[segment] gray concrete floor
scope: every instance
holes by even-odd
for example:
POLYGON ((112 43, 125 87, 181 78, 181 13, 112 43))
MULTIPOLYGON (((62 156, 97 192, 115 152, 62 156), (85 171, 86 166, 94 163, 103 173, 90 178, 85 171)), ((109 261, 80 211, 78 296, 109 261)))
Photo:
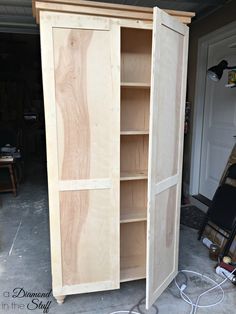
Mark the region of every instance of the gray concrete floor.
MULTIPOLYGON (((1 195, 2 201, 2 207, 0 207, 0 313, 8 313, 12 314, 19 313, 25 314, 32 313, 43 313, 43 309, 28 310, 26 304, 30 303, 31 309, 35 306, 31 304, 32 298, 12 298, 13 289, 20 288, 30 292, 48 292, 51 288, 50 259, 48 221, 48 207, 45 168, 35 166, 33 175, 20 187, 19 194, 16 198, 10 194, 1 195)), ((50 305, 49 313, 56 314, 77 314, 81 313, 88 314, 108 314, 115 311, 129 310, 145 296, 145 280, 140 280, 121 284, 121 289, 112 291, 79 295, 68 296, 64 304, 59 306, 52 297, 43 300, 44 304, 48 301, 53 301, 50 305)), ((196 230, 181 226, 181 230, 179 268, 193 270, 206 274, 221 283, 221 278, 216 275, 214 271, 215 263, 209 260, 208 251, 197 239, 196 230)), ((181 300, 173 282, 155 304, 161 314, 175 313, 180 314, 190 313, 190 307, 181 300)), ((236 313, 236 288, 229 282, 224 285, 225 298, 222 304, 210 309, 199 309, 197 313, 236 313)), ((194 300, 202 292, 210 286, 206 281, 192 275, 189 278, 187 291, 194 300)), ((202 299, 202 303, 215 302, 219 299, 219 293, 215 292, 202 299)), ((158 312, 153 308, 148 312, 144 310, 144 306, 141 306, 142 313, 154 314, 158 312)))

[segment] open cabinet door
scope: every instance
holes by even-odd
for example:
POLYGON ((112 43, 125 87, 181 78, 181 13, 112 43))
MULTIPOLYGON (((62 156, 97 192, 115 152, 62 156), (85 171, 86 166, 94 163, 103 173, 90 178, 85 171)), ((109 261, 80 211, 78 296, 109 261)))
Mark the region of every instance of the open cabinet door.
POLYGON ((42 64, 45 110, 50 218, 50 234, 53 289, 54 296, 59 297, 64 295, 119 288, 120 256, 119 251, 120 243, 119 228, 120 224, 119 211, 120 157, 120 65, 120 28, 109 19, 52 12, 41 12, 40 17, 42 64))
POLYGON ((151 306, 176 275, 178 266, 179 224, 181 191, 181 187, 184 121, 184 117, 186 86, 187 53, 188 47, 188 27, 181 23, 158 8, 154 8, 154 18, 153 41, 151 96, 150 121, 150 127, 148 189, 148 221, 147 252, 147 309, 151 306))

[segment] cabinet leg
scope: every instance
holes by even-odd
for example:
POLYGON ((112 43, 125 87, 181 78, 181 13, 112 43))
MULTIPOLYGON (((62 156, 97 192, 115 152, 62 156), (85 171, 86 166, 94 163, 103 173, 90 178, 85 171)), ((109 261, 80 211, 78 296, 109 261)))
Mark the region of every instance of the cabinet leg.
POLYGON ((63 296, 55 296, 55 298, 58 304, 60 305, 64 303, 65 298, 64 294, 63 296))

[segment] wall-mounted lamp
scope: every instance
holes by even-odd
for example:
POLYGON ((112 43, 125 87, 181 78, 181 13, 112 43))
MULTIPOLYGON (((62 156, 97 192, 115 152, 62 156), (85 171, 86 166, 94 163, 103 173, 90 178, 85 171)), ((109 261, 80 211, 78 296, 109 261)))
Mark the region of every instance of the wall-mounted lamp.
POLYGON ((228 66, 228 62, 226 60, 222 60, 218 65, 212 67, 207 70, 207 74, 210 79, 216 82, 220 80, 223 74, 223 71, 226 69, 236 69, 236 66, 228 66))

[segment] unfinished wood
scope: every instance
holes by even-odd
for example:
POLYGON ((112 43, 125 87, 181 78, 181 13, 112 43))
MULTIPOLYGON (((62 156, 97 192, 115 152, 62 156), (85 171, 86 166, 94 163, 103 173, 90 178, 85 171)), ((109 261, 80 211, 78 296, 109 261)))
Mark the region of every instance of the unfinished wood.
POLYGON ((58 168, 57 132, 56 112, 55 85, 55 80, 53 48, 52 33, 52 27, 50 19, 44 19, 43 13, 41 16, 40 34, 41 46, 42 73, 43 85, 45 121, 47 164, 48 190, 49 201, 50 237, 51 261, 51 267, 53 282, 53 296, 60 296, 64 295, 60 291, 62 287, 62 267, 61 244, 60 206, 58 186, 59 177, 58 168))
MULTIPOLYGON (((51 171, 48 177, 49 187, 49 201, 57 207, 50 207, 50 229, 52 230, 51 247, 53 278, 53 294, 58 297, 68 294, 119 288, 119 277, 120 261, 119 244, 120 238, 119 234, 120 216, 119 210, 120 160, 120 116, 119 103, 120 75, 119 71, 120 55, 119 27, 106 19, 87 17, 84 26, 82 17, 78 28, 69 28, 75 21, 68 16, 67 28, 55 27, 54 22, 55 15, 51 18, 47 13, 41 12, 42 26, 46 42, 42 44, 42 51, 48 67, 45 71, 44 88, 47 92, 45 100, 47 149, 51 154, 51 167, 56 171, 53 178, 51 171), (93 260, 97 260, 97 267, 90 267, 93 260), (49 90, 46 84, 50 81, 54 86, 49 90), (100 62, 93 62, 99 56, 100 62), (54 155, 50 148, 54 147, 54 155), (56 210, 56 220, 53 214, 56 210), (54 186, 53 194, 50 189, 54 186), (66 191, 59 192, 60 188, 66 191), (51 76, 47 77, 48 71, 51 76)), ((58 24, 62 15, 57 14, 56 18, 58 24)), ((65 16, 62 16, 63 23, 66 24, 65 16)))
POLYGON ((117 243, 116 238, 117 222, 115 213, 111 208, 115 206, 110 201, 112 194, 111 189, 103 189, 105 190, 73 191, 60 192, 61 223, 62 241, 63 286, 90 284, 100 282, 107 282, 108 287, 114 285, 112 281, 117 271, 116 267, 117 247, 114 251, 114 243, 117 243))
POLYGON ((121 87, 124 88, 132 88, 132 89, 136 88, 140 89, 140 88, 144 89, 142 88, 146 89, 150 89, 150 83, 140 82, 142 83, 132 82, 121 82, 121 87))
MULTIPOLYGON (((114 4, 98 2, 87 1, 73 0, 32 0, 33 15, 34 15, 39 23, 39 11, 41 10, 62 11, 78 13, 82 13, 100 15, 115 17, 118 17, 134 19, 141 18, 139 19, 153 20, 153 9, 144 7, 126 5, 114 4)), ((187 24, 191 22, 191 18, 196 15, 192 12, 188 12, 169 10, 165 10, 166 12, 180 20, 182 22, 187 24)))
POLYGON ((141 180, 146 179, 148 178, 148 174, 146 169, 145 171, 139 171, 135 172, 127 171, 122 171, 121 173, 120 180, 123 181, 124 181, 141 180))
POLYGON ((146 220, 147 212, 147 180, 137 180, 135 181, 122 181, 120 187, 120 200, 121 222, 126 222, 146 220))
POLYGON ((147 30, 131 28, 122 28, 121 31, 121 80, 122 84, 126 83, 130 83, 132 86, 126 85, 126 87, 142 87, 147 88, 150 86, 151 72, 151 56, 152 38, 152 34, 151 30, 147 30), (140 85, 134 85, 138 83, 140 85))
POLYGON ((121 214, 121 218, 120 222, 123 223, 129 223, 134 222, 145 221, 147 220, 146 209, 147 208, 134 208, 132 213, 129 208, 127 209, 122 209, 123 213, 121 214))
POLYGON ((111 144, 113 134, 107 131, 111 126, 112 121, 110 116, 111 102, 113 98, 111 65, 109 61, 110 55, 110 48, 107 44, 110 40, 110 31, 53 28, 53 37, 55 53, 55 72, 56 94, 57 122, 59 126, 58 131, 59 167, 59 176, 61 180, 78 180, 109 177, 112 166, 112 149, 111 144), (99 62, 92 62, 98 58, 99 62), (101 44, 103 48, 97 49, 101 44), (109 116, 105 120, 104 116, 109 116))
POLYGON ((121 153, 120 157, 121 167, 121 172, 142 173, 146 173, 146 172, 148 168, 148 145, 149 139, 148 135, 137 135, 132 137, 128 136, 122 136, 121 139, 121 147, 120 149, 121 153))
POLYGON ((121 248, 120 247, 121 257, 121 281, 126 281, 138 279, 145 278, 146 274, 146 222, 135 222, 133 223, 121 224, 121 238, 120 242, 121 248))
POLYGON ((62 191, 84 190, 95 189, 108 189, 112 187, 112 181, 109 179, 93 179, 95 180, 89 179, 91 180, 69 180, 59 181, 59 190, 62 191))
POLYGON ((148 176, 148 217, 147 222, 148 226, 147 263, 147 284, 146 288, 147 302, 146 307, 149 308, 174 278, 177 273, 178 268, 179 222, 181 187, 184 115, 186 88, 187 54, 188 46, 188 28, 171 17, 159 9, 154 8, 153 53, 152 78, 151 88, 150 131, 149 163, 148 176))
POLYGON ((142 130, 140 131, 121 131, 121 135, 148 135, 149 133, 148 129, 146 132, 146 130, 142 131, 142 130))
POLYGON ((64 303, 65 297, 65 295, 61 295, 63 296, 56 296, 57 303, 60 305, 64 303))
POLYGON ((121 94, 121 131, 123 132, 142 131, 146 133, 149 129, 150 94, 150 90, 141 89, 137 89, 134 91, 131 89, 122 89, 121 94))

